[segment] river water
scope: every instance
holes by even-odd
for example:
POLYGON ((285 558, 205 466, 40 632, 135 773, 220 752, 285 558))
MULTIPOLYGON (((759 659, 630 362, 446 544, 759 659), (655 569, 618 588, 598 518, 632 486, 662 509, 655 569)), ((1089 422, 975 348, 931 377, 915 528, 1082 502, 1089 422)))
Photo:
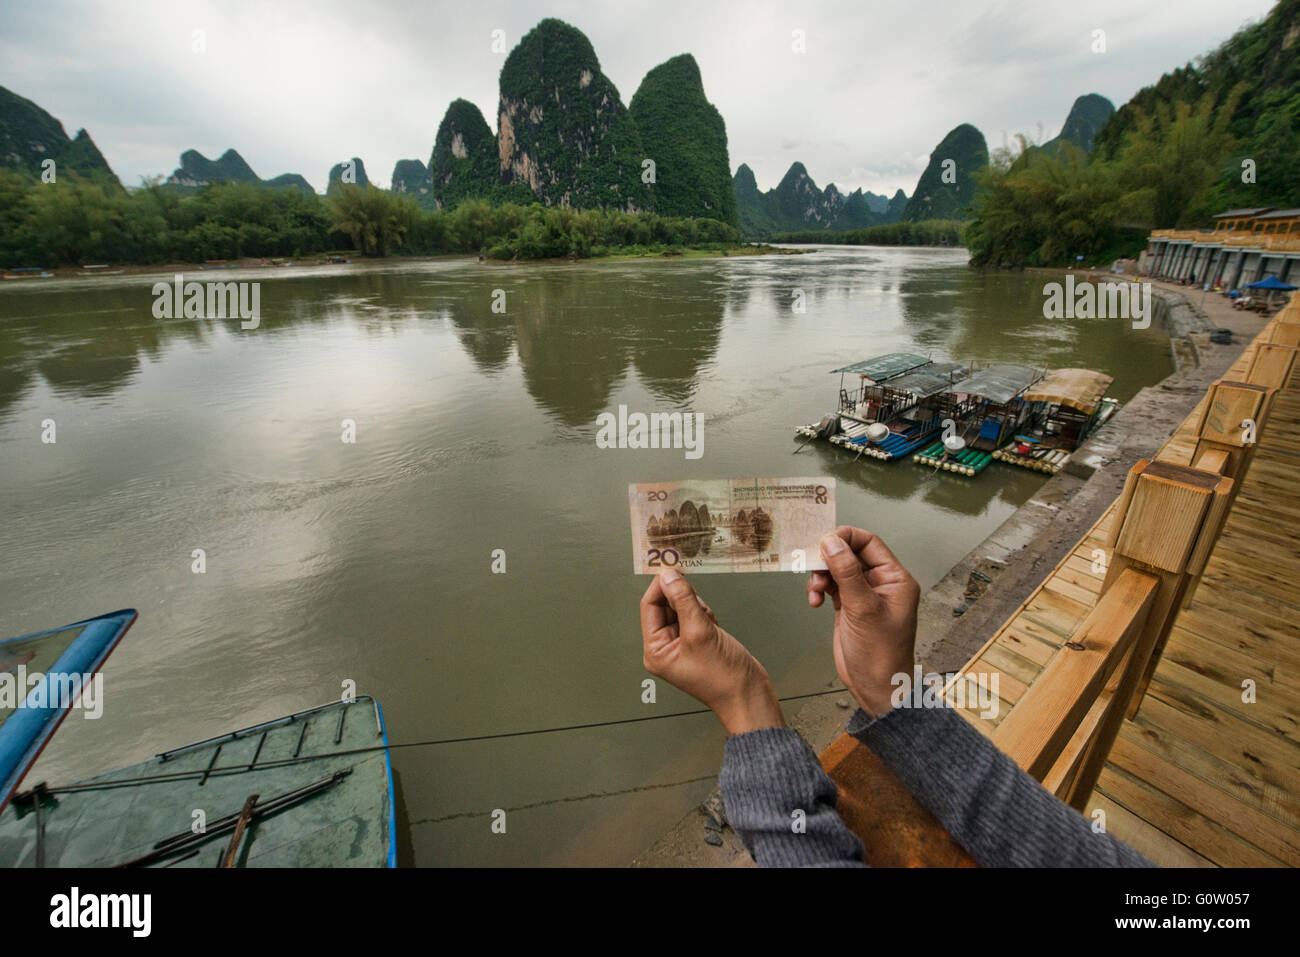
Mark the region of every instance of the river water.
MULTIPOLYGON (((1117 320, 1044 320, 1042 276, 972 273, 962 251, 841 247, 796 256, 501 266, 449 260, 193 273, 186 278, 260 281, 261 322, 154 319, 151 276, 8 282, 0 297, 0 635, 19 634, 130 606, 141 618, 105 667, 105 715, 97 721, 69 718, 30 779, 64 784, 192 741, 335 699, 350 685, 381 700, 393 743, 569 726, 687 710, 697 705, 661 683, 655 704, 643 703, 637 600, 647 581, 631 574, 626 484, 689 477, 828 475, 837 479, 839 520, 879 531, 927 587, 1035 492, 1044 476, 996 463, 976 479, 851 457, 824 445, 793 454, 792 430, 834 406, 840 364, 903 349, 951 359, 1084 366, 1111 373, 1120 400, 1171 372, 1167 337, 1117 320), (703 453, 597 448, 597 415, 624 405, 632 411, 684 411, 705 415, 703 453), (343 419, 355 421, 356 442, 342 442, 343 419), (194 550, 204 549, 206 571, 194 574, 194 550), (45 420, 54 420, 56 442, 42 442, 45 420)), ((711 789, 724 736, 707 714, 557 733, 396 750, 402 861, 421 865, 626 863, 711 789), (493 810, 506 810, 506 833, 491 830, 493 810)), ((763 660, 783 696, 823 690, 832 676, 828 611, 807 609, 799 575, 722 575, 696 581, 722 622, 763 660)))

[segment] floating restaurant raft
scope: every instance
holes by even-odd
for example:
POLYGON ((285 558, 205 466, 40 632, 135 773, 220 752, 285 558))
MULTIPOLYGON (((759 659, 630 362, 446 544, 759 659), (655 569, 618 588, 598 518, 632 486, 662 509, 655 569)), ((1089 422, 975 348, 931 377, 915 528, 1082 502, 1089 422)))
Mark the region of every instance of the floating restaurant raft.
POLYGON ((831 371, 841 375, 838 411, 826 414, 818 423, 797 428, 795 433, 809 441, 820 438, 852 452, 885 461, 902 459, 924 445, 938 432, 942 419, 937 408, 929 399, 943 393, 969 373, 962 363, 936 361, 911 353, 890 353, 831 371), (855 390, 845 389, 844 375, 858 375, 860 386, 855 390))
POLYGON ((1029 418, 1031 406, 1024 398, 1024 393, 1044 376, 1042 371, 1027 366, 1010 364, 994 364, 957 383, 942 396, 943 404, 940 420, 951 420, 956 431, 912 457, 914 462, 969 477, 983 472, 993 459, 993 455, 1029 418))
POLYGON ((1053 371, 1025 393, 1024 400, 1032 406, 1027 428, 994 453, 994 457, 1009 464, 1053 474, 1065 465, 1074 451, 1119 409, 1118 400, 1104 396, 1114 379, 1110 376, 1087 369, 1064 368, 1053 371))
POLYGON ((832 370, 840 376, 838 410, 794 431, 804 444, 820 439, 858 455, 888 461, 908 457, 918 464, 969 477, 982 473, 995 460, 1052 474, 1062 469, 1073 451, 1118 409, 1118 402, 1105 396, 1113 378, 1087 369, 1060 369, 1053 371, 1015 364, 993 364, 976 372, 961 363, 931 360, 915 353, 891 353, 832 370), (858 388, 845 388, 845 376, 858 375, 858 388), (946 423, 952 426, 941 438, 946 423))

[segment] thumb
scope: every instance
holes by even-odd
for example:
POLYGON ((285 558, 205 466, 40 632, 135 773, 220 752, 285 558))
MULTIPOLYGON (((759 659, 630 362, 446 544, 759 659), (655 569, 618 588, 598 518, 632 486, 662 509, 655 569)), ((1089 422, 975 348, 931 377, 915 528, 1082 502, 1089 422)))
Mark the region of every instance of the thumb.
POLYGON ((664 568, 659 575, 661 588, 678 619, 680 627, 679 632, 684 638, 688 631, 696 634, 711 624, 702 602, 698 597, 694 589, 675 568, 664 568))
POLYGON ((878 597, 867 581, 864 566, 845 540, 835 533, 829 533, 821 539, 820 546, 822 555, 837 586, 841 600, 860 611, 873 605, 878 597))

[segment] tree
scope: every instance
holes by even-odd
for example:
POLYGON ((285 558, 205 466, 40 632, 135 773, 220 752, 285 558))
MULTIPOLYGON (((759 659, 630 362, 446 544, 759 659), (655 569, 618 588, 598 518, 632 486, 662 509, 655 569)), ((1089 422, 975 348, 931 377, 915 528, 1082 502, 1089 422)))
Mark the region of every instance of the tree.
POLYGON ((347 236, 358 251, 367 256, 385 256, 401 245, 416 219, 418 213, 416 203, 408 197, 395 195, 368 185, 363 188, 357 185, 341 184, 337 190, 325 199, 331 214, 331 229, 347 236))

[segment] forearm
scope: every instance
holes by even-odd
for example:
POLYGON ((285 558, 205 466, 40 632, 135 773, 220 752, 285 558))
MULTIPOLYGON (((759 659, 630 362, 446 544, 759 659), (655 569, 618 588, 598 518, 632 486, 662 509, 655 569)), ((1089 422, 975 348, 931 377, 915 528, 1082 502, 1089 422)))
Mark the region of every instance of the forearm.
POLYGON ((728 740, 719 779, 728 820, 761 867, 864 867, 862 844, 835 812, 836 787, 823 770, 813 750, 797 732, 786 728, 768 728, 731 736, 728 740))
POLYGON ((951 708, 895 708, 875 720, 860 709, 851 720, 847 730, 877 754, 923 806, 930 810, 953 838, 983 867, 1129 867, 1152 866, 1151 862, 1107 833, 1094 831, 1090 821, 1052 795, 951 708))

